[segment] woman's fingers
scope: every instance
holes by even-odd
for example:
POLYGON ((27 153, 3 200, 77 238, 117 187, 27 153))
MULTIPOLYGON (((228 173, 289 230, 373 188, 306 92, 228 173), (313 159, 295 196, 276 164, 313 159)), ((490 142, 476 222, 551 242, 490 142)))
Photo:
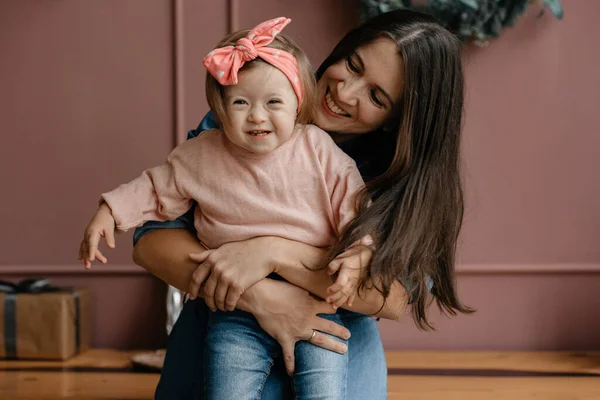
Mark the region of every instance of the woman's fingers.
POLYGON ((336 309, 330 304, 324 301, 320 301, 313 298, 311 298, 315 303, 314 310, 314 314, 334 314, 336 313, 336 309))
POLYGON ((206 250, 201 252, 195 253, 190 253, 189 256, 190 260, 191 260, 198 263, 199 264, 203 263, 210 254, 211 254, 212 250, 206 250))
POLYGON ((328 336, 321 332, 316 332, 312 339, 311 338, 310 343, 328 350, 333 351, 340 354, 345 354, 347 351, 347 345, 329 336, 328 336))
POLYGON ((217 279, 212 272, 204 285, 205 301, 210 310, 214 312, 217 311, 214 296, 217 284, 217 279))
POLYGON ((206 266, 201 264, 197 267, 192 276, 188 289, 188 294, 190 299, 193 300, 197 298, 201 287, 208 275, 212 270, 206 266))
POLYGON ((350 331, 345 327, 334 322, 318 316, 316 316, 313 325, 317 331, 324 332, 329 334, 340 338, 345 340, 349 339, 350 335, 350 331))
POLYGON ((225 305, 225 300, 228 292, 228 288, 227 284, 222 281, 218 281, 217 284, 214 295, 215 303, 216 306, 218 310, 223 311, 227 311, 225 305))
POLYGON ((226 299, 225 304, 227 311, 233 311, 242 293, 239 289, 234 286, 230 286, 228 290, 226 299))
POLYGON ((287 340, 280 341, 281 349, 283 353, 283 361, 285 364, 285 369, 291 377, 294 372, 294 366, 295 362, 294 357, 294 350, 296 347, 296 342, 291 339, 285 339, 287 340))

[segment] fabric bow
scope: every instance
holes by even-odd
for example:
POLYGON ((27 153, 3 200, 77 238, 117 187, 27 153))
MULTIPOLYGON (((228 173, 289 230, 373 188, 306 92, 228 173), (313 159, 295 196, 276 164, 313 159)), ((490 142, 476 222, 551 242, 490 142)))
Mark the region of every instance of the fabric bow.
POLYGON ((282 50, 267 47, 281 31, 286 26, 292 21, 288 18, 280 17, 261 23, 254 28, 243 38, 237 41, 236 46, 227 46, 213 50, 204 58, 203 63, 211 75, 223 86, 234 85, 238 83, 238 72, 244 64, 258 57, 280 70, 289 80, 298 98, 298 107, 302 102, 303 94, 299 74, 298 60, 291 54, 282 50))
POLYGON ((30 294, 41 293, 58 292, 62 289, 52 285, 49 280, 37 278, 33 279, 26 279, 21 281, 16 284, 10 282, 4 281, 0 281, 0 293, 28 293, 30 294))

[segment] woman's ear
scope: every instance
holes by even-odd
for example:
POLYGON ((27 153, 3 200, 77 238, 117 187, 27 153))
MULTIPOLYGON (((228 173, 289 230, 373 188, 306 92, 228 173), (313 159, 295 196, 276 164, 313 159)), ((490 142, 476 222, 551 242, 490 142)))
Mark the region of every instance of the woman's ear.
POLYGON ((387 119, 384 123, 382 127, 382 130, 387 133, 391 133, 396 132, 399 128, 401 124, 402 118, 401 116, 397 115, 398 116, 393 116, 387 119))
POLYGON ((387 121, 383 126, 382 128, 384 132, 389 133, 393 132, 395 129, 395 125, 397 124, 392 121, 387 121))

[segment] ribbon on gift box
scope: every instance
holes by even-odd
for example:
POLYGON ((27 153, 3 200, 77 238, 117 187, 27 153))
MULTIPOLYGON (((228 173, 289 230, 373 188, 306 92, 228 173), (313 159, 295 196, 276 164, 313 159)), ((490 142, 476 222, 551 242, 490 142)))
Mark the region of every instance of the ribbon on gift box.
POLYGON ((17 294, 36 294, 58 292, 68 292, 72 294, 74 298, 75 308, 75 331, 76 349, 79 353, 81 340, 80 333, 80 307, 79 296, 76 290, 69 288, 63 288, 52 285, 50 281, 46 279, 26 279, 21 281, 16 284, 4 281, 0 281, 0 293, 5 293, 4 300, 4 333, 6 358, 16 358, 17 354, 16 309, 17 294))

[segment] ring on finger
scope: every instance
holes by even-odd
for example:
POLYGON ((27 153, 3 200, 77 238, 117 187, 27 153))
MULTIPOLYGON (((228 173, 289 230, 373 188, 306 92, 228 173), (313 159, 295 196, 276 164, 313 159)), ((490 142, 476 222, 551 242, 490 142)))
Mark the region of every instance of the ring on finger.
POLYGON ((311 336, 308 341, 311 342, 312 342, 312 341, 316 335, 317 332, 314 328, 311 336))

